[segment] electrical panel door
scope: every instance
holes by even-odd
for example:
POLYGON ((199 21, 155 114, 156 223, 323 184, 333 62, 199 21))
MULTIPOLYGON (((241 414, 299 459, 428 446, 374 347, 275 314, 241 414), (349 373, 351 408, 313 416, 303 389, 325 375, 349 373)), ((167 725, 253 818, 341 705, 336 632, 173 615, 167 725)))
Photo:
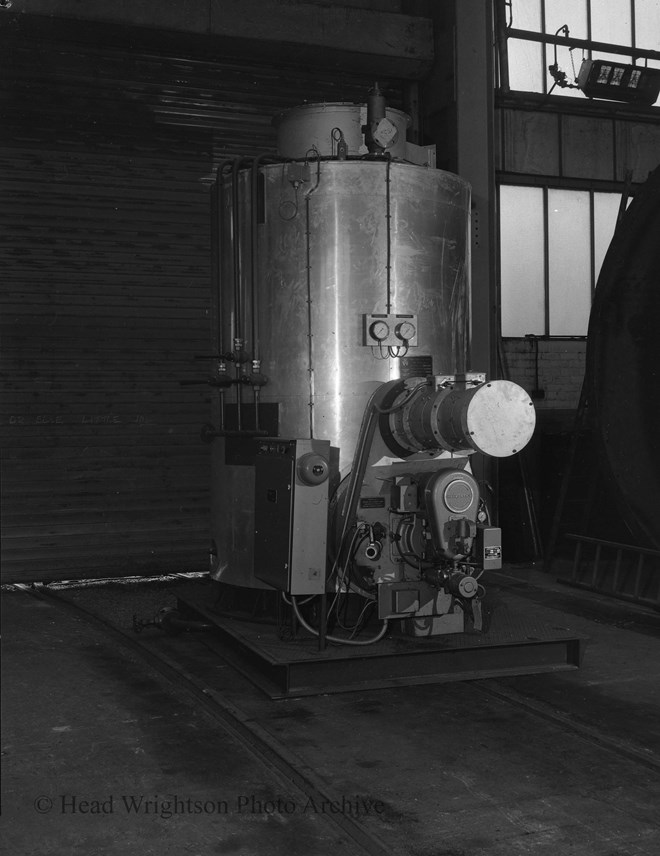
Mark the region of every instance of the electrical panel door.
POLYGON ((257 578, 280 590, 296 595, 321 594, 325 587, 330 441, 304 439, 268 439, 260 441, 256 460, 255 509, 255 548, 254 573, 257 578))

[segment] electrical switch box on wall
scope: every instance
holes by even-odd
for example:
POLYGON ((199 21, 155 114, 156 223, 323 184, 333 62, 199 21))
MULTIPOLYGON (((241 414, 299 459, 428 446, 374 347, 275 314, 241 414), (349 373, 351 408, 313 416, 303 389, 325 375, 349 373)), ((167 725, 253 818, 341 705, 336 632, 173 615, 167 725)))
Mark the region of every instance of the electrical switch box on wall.
POLYGON ((296 595, 323 594, 325 584, 330 445, 330 441, 303 439, 277 439, 259 441, 256 459, 254 576, 275 588, 296 595))

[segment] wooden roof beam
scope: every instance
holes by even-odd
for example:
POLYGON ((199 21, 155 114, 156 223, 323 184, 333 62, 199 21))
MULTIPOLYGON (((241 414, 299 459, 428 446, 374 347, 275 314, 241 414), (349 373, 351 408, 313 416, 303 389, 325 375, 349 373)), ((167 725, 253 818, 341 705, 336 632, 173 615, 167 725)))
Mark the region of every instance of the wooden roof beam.
POLYGON ((174 3, 150 0, 22 0, 8 14, 24 23, 31 17, 50 18, 58 22, 65 20, 202 36, 217 42, 218 52, 223 57, 252 57, 256 60, 279 61, 291 64, 304 63, 415 81, 425 76, 433 63, 433 25, 430 19, 386 11, 341 5, 322 5, 294 0, 190 0, 174 3))

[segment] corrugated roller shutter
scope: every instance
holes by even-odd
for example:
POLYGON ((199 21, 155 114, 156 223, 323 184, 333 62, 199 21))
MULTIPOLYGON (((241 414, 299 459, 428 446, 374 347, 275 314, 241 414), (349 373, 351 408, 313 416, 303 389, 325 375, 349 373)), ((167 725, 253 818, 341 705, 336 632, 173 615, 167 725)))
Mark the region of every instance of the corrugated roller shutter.
POLYGON ((202 378, 207 367, 193 356, 209 352, 211 339, 208 183, 217 158, 233 153, 252 154, 275 147, 271 116, 304 100, 361 100, 369 82, 319 73, 315 75, 238 64, 178 59, 150 54, 8 38, 1 47, 6 65, 3 75, 0 230, 2 266, 2 581, 93 577, 206 569, 207 565, 209 493, 209 448, 199 441, 200 426, 211 416, 208 387, 181 386, 180 381, 202 378))

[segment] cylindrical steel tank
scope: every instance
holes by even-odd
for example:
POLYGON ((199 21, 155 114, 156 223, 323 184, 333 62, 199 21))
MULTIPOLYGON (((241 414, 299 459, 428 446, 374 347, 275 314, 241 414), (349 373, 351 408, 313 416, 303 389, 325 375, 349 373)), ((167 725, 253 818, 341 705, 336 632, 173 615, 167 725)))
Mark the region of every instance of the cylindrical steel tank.
MULTIPOLYGON (((279 403, 281 436, 327 438, 340 450, 340 468, 350 465, 365 403, 376 385, 403 375, 462 372, 468 369, 469 327, 469 185, 455 174, 383 160, 310 162, 308 179, 297 190, 289 180, 300 172, 286 163, 262 167, 264 206, 259 215, 257 280, 261 368, 270 380, 261 393, 261 401, 279 403), (386 349, 365 343, 367 318, 373 315, 413 315, 417 345, 409 347, 404 359, 392 357, 386 349)), ((246 340, 252 324, 248 263, 243 278, 246 340)), ((240 175, 240 211, 249 210, 250 172, 240 175)), ((241 259, 249 259, 249 216, 242 219, 241 259)), ((231 289, 225 290, 225 318, 228 326, 231 318, 231 289)), ((232 258, 225 258, 226 278, 232 258)), ((224 340, 231 341, 229 325, 224 340)))
MULTIPOLYGON (((380 158, 342 160, 320 159, 266 164, 254 169, 237 167, 221 171, 218 212, 221 252, 218 265, 221 288, 218 345, 227 352, 237 336, 243 339, 249 358, 238 372, 249 374, 253 357, 260 359, 260 370, 269 380, 259 391, 261 405, 279 406, 279 437, 329 440, 339 459, 332 462, 342 477, 350 468, 366 403, 376 386, 396 378, 468 371, 469 367, 470 297, 469 221, 470 187, 455 174, 380 158), (382 316, 390 326, 390 337, 380 344, 372 335, 374 316, 382 316), (259 340, 254 341, 255 306, 259 340), (394 334, 405 328, 405 342, 394 334)), ((235 586, 264 587, 253 575, 254 505, 254 468, 233 451, 232 438, 220 438, 214 445, 212 518, 215 552, 212 556, 212 576, 235 586)), ((224 393, 227 410, 237 403, 237 385, 224 393)), ((241 388, 243 403, 253 401, 249 384, 241 388)))

